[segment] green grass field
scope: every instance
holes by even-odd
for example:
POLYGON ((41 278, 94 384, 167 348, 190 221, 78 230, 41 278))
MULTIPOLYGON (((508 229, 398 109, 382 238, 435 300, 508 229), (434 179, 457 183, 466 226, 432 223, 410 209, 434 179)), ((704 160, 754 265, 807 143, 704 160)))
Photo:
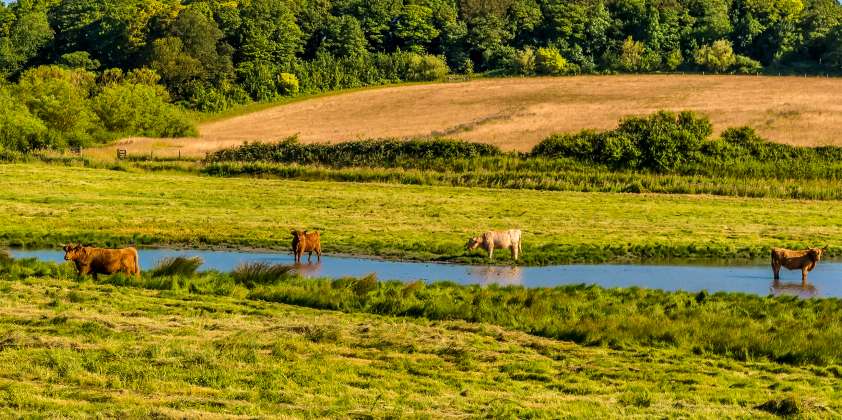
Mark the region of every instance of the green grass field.
MULTIPOLYGON (((322 229, 325 252, 472 262, 482 261, 481 253, 466 255, 463 246, 467 237, 491 228, 520 228, 524 230, 524 262, 530 264, 670 257, 766 257, 768 246, 801 246, 830 244, 835 251, 842 241, 842 202, 675 195, 590 193, 327 182, 308 182, 270 179, 205 177, 187 173, 128 172, 37 164, 0 165, 0 242, 7 245, 54 246, 67 240, 108 246, 124 244, 252 247, 288 249, 291 228, 322 229)), ((506 253, 498 253, 500 261, 506 261, 506 253)))
POLYGON ((809 418, 837 417, 842 410, 838 368, 799 367, 762 361, 742 362, 711 355, 699 356, 669 348, 632 348, 623 350, 579 346, 568 342, 545 339, 487 324, 347 314, 230 297, 217 297, 170 290, 159 291, 40 277, 12 280, 0 276, 0 416, 25 417, 213 418, 218 417, 397 417, 460 418, 466 416, 501 418, 616 417, 640 416, 713 418, 773 416, 766 411, 787 412, 809 418))

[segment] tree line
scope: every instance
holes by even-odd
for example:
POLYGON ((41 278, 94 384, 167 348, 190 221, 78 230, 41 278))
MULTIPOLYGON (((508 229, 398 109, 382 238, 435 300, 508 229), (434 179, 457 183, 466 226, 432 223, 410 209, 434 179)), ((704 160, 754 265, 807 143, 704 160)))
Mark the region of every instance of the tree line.
MULTIPOLYGON (((697 71, 748 73, 767 71, 834 72, 842 69, 842 9, 836 0, 229 0, 194 1, 168 0, 20 0, 0 5, 0 80, 6 80, 0 99, 27 90, 19 83, 34 78, 45 78, 43 83, 53 83, 68 71, 103 88, 117 75, 146 74, 145 83, 121 79, 120 83, 150 87, 161 103, 173 102, 198 111, 219 111, 240 103, 283 96, 402 81, 437 80, 449 73, 503 75, 551 75, 616 72, 697 71)), ((126 119, 122 116, 97 115, 95 125, 103 129, 102 119, 126 119)), ((30 107, 27 111, 42 120, 45 113, 30 107)), ((82 97, 86 102, 100 93, 88 90, 82 97)), ((47 130, 56 131, 54 122, 44 121, 47 130)))

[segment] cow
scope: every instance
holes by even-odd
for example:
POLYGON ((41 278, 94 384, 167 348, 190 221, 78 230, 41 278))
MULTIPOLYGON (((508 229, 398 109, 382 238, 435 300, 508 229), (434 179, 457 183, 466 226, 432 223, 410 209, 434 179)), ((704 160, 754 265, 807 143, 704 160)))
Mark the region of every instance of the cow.
POLYGON ((304 252, 308 253, 308 263, 311 261, 312 253, 316 251, 317 257, 317 261, 320 262, 321 252, 320 233, 317 231, 312 232, 293 230, 291 233, 293 237, 292 242, 292 250, 295 256, 295 262, 299 265, 304 252))
POLYGON ((123 272, 129 275, 140 277, 140 269, 137 250, 133 247, 114 249, 99 248, 68 244, 63 248, 65 252, 64 260, 74 262, 78 275, 84 275, 91 274, 95 282, 98 278, 98 274, 110 275, 119 272, 123 272))
POLYGON ((493 260, 493 252, 495 248, 511 249, 512 257, 516 262, 522 252, 521 230, 517 229, 511 229, 503 231, 489 231, 481 235, 469 239, 466 245, 466 250, 473 250, 480 247, 486 250, 489 255, 489 259, 493 260))
POLYGON ((790 250, 782 248, 772 248, 771 253, 771 264, 775 281, 780 279, 780 270, 782 266, 790 270, 800 269, 802 273, 802 285, 806 285, 807 281, 807 273, 815 268, 816 265, 827 250, 827 246, 823 248, 811 248, 804 250, 790 250))

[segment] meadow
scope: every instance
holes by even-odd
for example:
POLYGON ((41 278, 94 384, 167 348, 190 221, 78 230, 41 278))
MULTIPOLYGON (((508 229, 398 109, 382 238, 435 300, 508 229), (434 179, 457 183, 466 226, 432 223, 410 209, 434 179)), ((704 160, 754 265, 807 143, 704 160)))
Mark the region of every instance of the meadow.
MULTIPOLYGON (((800 324, 814 322, 818 312, 832 319, 837 300, 812 301, 806 306, 796 300, 719 294, 710 296, 576 287, 528 291, 520 288, 483 289, 444 285, 433 286, 382 284, 370 279, 304 280, 288 274, 248 287, 237 273, 176 274, 147 272, 141 281, 114 275, 101 283, 74 280, 69 266, 0 258, 0 344, 0 413, 22 416, 205 417, 462 417, 523 418, 660 416, 697 418, 797 416, 809 419, 840 415, 839 355, 831 335, 839 333, 835 326, 806 334, 800 324), (736 343, 763 342, 774 347, 776 338, 801 327, 792 344, 826 355, 803 366, 798 358, 775 362, 751 349, 721 355, 699 346, 690 351, 681 344, 628 339, 628 331, 613 341, 577 343, 576 335, 558 341, 523 332, 529 323, 565 306, 589 322, 581 323, 595 333, 631 311, 641 315, 629 317, 631 330, 644 331, 648 324, 642 313, 659 308, 664 311, 663 322, 677 329, 689 325, 704 326, 691 313, 721 314, 716 331, 749 315, 752 334, 723 334, 736 343), (341 313, 313 303, 339 301, 341 313), (459 314, 471 308, 476 315, 468 323, 459 314), (402 305, 428 311, 393 311, 402 305), (284 294, 297 302, 277 303, 284 294), (434 317, 435 309, 451 315, 434 317)), ((616 324, 605 335, 624 331, 616 324)))
POLYGON ((623 116, 649 114, 658 110, 693 110, 710 116, 717 133, 727 128, 746 125, 755 127, 762 136, 776 142, 807 146, 838 144, 837 132, 842 124, 839 114, 840 106, 835 95, 842 83, 839 78, 707 75, 618 75, 614 76, 590 76, 488 79, 464 82, 380 88, 310 99, 200 124, 198 137, 173 140, 133 137, 93 153, 112 160, 116 148, 128 149, 129 153, 154 155, 203 157, 205 153, 238 145, 245 141, 273 142, 297 134, 303 142, 338 142, 363 138, 443 136, 498 145, 504 150, 526 151, 551 134, 586 129, 612 129, 623 116))
MULTIPOLYGON (((468 237, 491 228, 520 228, 525 231, 523 263, 533 265, 570 262, 631 261, 656 258, 743 258, 766 257, 770 246, 800 247, 831 244, 831 255, 837 254, 842 237, 842 202, 832 201, 787 200, 683 195, 592 193, 402 185, 207 177, 178 172, 134 172, 29 163, 0 165, 0 207, 5 215, 0 222, 0 243, 13 246, 50 247, 69 241, 116 247, 128 244, 289 249, 291 228, 322 230, 325 252, 423 260, 484 263, 488 260, 479 252, 467 254, 463 247, 468 237)), ((508 263, 508 257, 501 252, 498 261, 508 263)))

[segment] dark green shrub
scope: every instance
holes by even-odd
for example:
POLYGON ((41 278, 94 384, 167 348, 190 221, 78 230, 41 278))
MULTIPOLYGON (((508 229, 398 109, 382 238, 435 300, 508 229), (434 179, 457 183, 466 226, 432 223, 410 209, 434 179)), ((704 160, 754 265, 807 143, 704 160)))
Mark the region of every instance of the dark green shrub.
POLYGON ((605 164, 615 168, 646 169, 661 171, 673 170, 685 163, 697 160, 699 151, 707 138, 712 132, 712 127, 708 119, 690 112, 674 113, 662 111, 647 117, 630 117, 623 119, 617 129, 605 132, 585 131, 571 135, 557 135, 544 140, 533 148, 531 155, 537 157, 565 157, 605 164))
POLYGON ((496 147, 491 145, 444 139, 418 139, 402 140, 392 139, 356 141, 333 144, 300 144, 294 136, 278 143, 253 143, 212 153, 207 158, 207 162, 221 162, 228 161, 251 162, 257 161, 280 163, 317 164, 339 167, 352 166, 391 166, 401 161, 419 159, 451 159, 501 155, 503 153, 496 147))

